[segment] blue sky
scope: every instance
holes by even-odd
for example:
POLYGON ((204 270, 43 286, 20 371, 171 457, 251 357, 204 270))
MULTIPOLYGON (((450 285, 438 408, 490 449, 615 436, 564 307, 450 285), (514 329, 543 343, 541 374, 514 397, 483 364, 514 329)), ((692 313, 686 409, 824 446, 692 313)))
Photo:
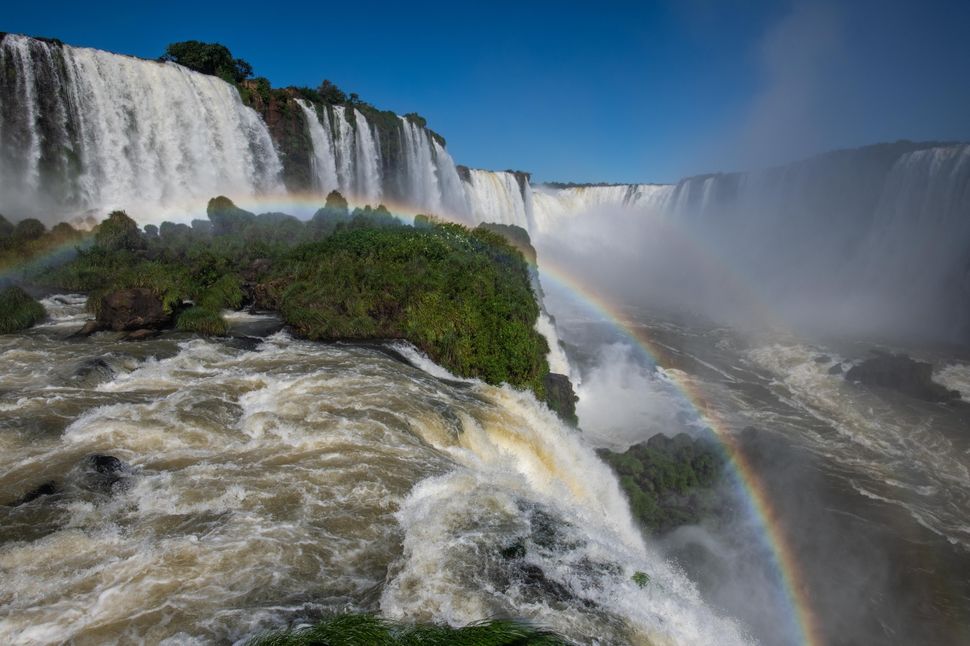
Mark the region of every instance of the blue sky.
POLYGON ((970 139, 970 2, 911 2, 864 0, 844 2, 682 0, 675 2, 421 2, 377 3, 360 0, 329 2, 137 3, 129 2, 7 3, 0 18, 0 30, 55 37, 67 42, 146 57, 158 57, 168 42, 196 39, 223 43, 276 85, 316 85, 325 77, 381 108, 421 113, 446 139, 457 162, 481 168, 529 170, 541 181, 671 181, 688 174, 764 166, 835 148, 900 139, 970 139))

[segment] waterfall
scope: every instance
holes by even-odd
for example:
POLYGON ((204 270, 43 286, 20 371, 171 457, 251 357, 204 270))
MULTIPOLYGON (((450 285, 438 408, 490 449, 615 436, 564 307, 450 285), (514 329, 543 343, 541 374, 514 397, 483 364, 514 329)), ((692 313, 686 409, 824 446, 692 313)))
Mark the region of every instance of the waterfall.
POLYGON ((337 173, 337 159, 329 120, 325 118, 322 123, 317 112, 311 104, 302 100, 296 100, 304 114, 313 147, 313 155, 311 159, 315 190, 322 195, 326 195, 331 191, 340 188, 340 180, 337 173))
POLYGON ((0 148, 0 209, 15 216, 76 213, 88 209, 122 208, 151 217, 170 208, 204 200, 218 194, 245 196, 280 190, 280 163, 265 125, 256 113, 243 105, 235 89, 217 78, 192 72, 175 64, 141 60, 92 49, 64 46, 9 34, 0 41, 0 148))
POLYGON ((356 176, 355 191, 350 193, 361 199, 375 202, 379 202, 382 196, 381 162, 376 133, 372 132, 371 127, 365 118, 358 110, 354 109, 355 124, 356 168, 356 176))
POLYGON ((489 222, 516 225, 528 230, 532 230, 532 191, 525 177, 508 171, 487 171, 475 169, 469 169, 465 188, 471 220, 475 222, 489 222))

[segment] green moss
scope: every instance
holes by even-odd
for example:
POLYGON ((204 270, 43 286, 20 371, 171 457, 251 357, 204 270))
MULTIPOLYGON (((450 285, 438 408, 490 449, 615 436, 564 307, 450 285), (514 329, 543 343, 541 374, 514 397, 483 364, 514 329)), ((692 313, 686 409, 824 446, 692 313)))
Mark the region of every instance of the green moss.
POLYGON ((4 334, 21 331, 31 327, 45 318, 46 313, 42 305, 19 287, 11 286, 0 291, 0 334, 4 334))
POLYGON ((195 306, 186 310, 179 315, 176 322, 176 329, 183 332, 190 332, 210 336, 223 336, 228 334, 228 324, 218 311, 202 306, 195 306))
POLYGON ((641 588, 643 588, 649 583, 650 579, 649 575, 641 571, 637 571, 631 577, 632 581, 636 584, 641 588))
POLYGON ((493 620, 458 628, 435 624, 413 625, 392 622, 367 614, 344 614, 326 619, 308 628, 277 633, 258 638, 250 642, 250 646, 510 646, 555 646, 567 644, 565 640, 551 632, 513 621, 503 620, 493 620))

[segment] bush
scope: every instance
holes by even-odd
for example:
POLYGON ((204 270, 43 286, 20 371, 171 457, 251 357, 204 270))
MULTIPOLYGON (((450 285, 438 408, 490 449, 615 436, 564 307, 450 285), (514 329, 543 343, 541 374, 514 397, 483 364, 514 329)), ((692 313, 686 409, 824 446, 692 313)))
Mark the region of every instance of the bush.
POLYGON ((21 331, 29 328, 45 318, 46 313, 42 305, 19 287, 11 286, 0 291, 0 334, 6 334, 21 331))
POLYGON ((214 310, 203 306, 195 306, 186 310, 179 315, 176 322, 176 329, 183 332, 188 332, 211 336, 225 336, 228 332, 228 324, 222 317, 218 310, 214 310))
POLYGON ((12 237, 18 241, 32 241, 41 238, 47 231, 45 225, 38 220, 33 218, 28 218, 17 223, 12 233, 12 237))
POLYGON ((137 223, 133 220, 123 211, 115 211, 109 214, 108 218, 98 225, 95 231, 95 241, 97 246, 109 251, 130 250, 135 250, 143 247, 143 240, 137 223))

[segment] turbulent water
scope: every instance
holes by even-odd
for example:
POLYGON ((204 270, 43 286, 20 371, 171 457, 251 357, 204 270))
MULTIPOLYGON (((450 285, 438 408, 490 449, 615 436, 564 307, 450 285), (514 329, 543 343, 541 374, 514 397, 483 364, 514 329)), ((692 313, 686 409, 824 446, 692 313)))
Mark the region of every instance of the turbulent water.
MULTIPOLYGON (((960 644, 970 639, 970 542, 970 403, 930 404, 887 390, 867 388, 850 382, 831 369, 840 362, 846 368, 868 355, 873 342, 807 339, 790 335, 748 335, 687 317, 661 317, 632 309, 627 312, 629 324, 650 338, 660 357, 659 369, 608 322, 576 304, 569 293, 551 289, 548 300, 568 347, 582 348, 578 411, 586 436, 595 444, 620 449, 658 433, 696 432, 697 412, 678 384, 687 384, 716 414, 721 432, 732 433, 769 495, 799 568, 793 578, 813 608, 825 643, 960 644)), ((787 643, 774 632, 780 613, 766 613, 765 590, 773 590, 772 577, 763 571, 764 555, 752 548, 763 530, 737 519, 728 524, 681 528, 663 539, 664 554, 683 563, 708 602, 747 623, 765 643, 787 643)), ((970 383, 970 356, 912 348, 883 348, 907 351, 935 365, 934 380, 967 394, 970 383)))
MULTIPOLYGON (((53 321, 25 334, 0 336, 0 503, 21 503, 0 508, 0 641, 7 643, 99 643, 116 640, 143 643, 187 643, 242 640, 262 630, 346 609, 380 611, 386 616, 462 624, 497 615, 527 617, 584 641, 607 643, 745 643, 740 629, 708 608, 686 577, 645 544, 633 524, 614 478, 581 438, 527 394, 453 379, 411 349, 314 344, 276 333, 254 347, 251 340, 210 341, 177 334, 133 345, 104 334, 79 342, 63 338, 83 321, 83 298, 57 297, 45 301, 53 321), (126 464, 117 474, 98 472, 90 456, 111 454, 126 464), (52 480, 57 492, 23 502, 29 491, 52 480), (643 590, 630 579, 640 569, 652 578, 643 590), (438 376, 394 358, 402 351, 438 376)), ((260 322, 236 314, 229 319, 240 331, 260 322)))

